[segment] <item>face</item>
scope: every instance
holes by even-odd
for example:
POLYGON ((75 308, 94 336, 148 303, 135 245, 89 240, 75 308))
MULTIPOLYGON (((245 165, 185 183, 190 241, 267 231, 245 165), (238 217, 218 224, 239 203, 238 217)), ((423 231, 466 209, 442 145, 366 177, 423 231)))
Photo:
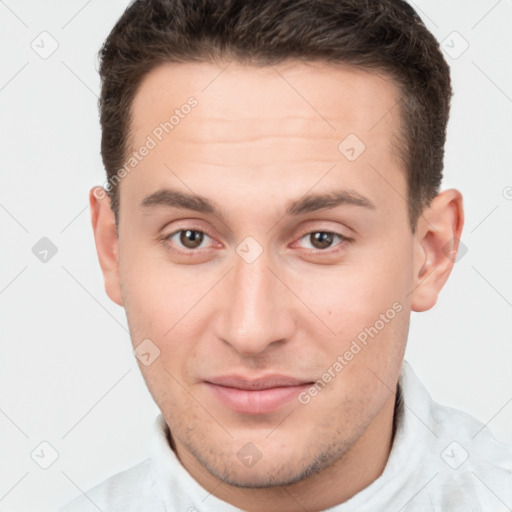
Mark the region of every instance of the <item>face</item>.
POLYGON ((186 466, 197 467, 235 487, 264 487, 294 483, 350 456, 348 449, 372 445, 381 426, 393 416, 394 388, 400 371, 417 281, 426 252, 408 226, 406 174, 395 142, 400 126, 397 89, 387 78, 346 67, 290 62, 271 67, 193 63, 160 66, 145 77, 132 105, 132 150, 138 152, 137 162, 120 183, 119 237, 113 251, 117 263, 106 275, 109 297, 125 307, 134 348, 143 343, 145 358, 139 364, 149 389, 170 428, 177 453, 186 466))

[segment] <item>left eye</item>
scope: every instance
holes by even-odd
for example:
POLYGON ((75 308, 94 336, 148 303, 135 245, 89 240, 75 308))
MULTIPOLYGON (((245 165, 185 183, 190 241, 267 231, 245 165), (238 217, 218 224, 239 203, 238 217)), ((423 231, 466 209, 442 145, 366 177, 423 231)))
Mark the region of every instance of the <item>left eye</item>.
POLYGON ((303 236, 300 240, 308 240, 312 247, 306 247, 311 249, 324 250, 330 248, 335 240, 339 239, 341 243, 347 240, 347 238, 340 234, 331 232, 323 231, 318 231, 314 232, 310 232, 303 236))
POLYGON ((166 237, 166 239, 172 241, 178 235, 179 244, 181 244, 183 248, 192 250, 200 248, 202 244, 205 239, 205 237, 210 238, 207 234, 201 231, 192 229, 183 229, 177 231, 166 237))

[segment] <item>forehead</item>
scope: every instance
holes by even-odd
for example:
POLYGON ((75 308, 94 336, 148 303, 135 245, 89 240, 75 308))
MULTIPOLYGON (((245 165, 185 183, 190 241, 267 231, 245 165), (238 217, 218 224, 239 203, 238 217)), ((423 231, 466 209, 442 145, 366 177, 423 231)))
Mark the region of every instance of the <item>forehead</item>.
POLYGON ((335 66, 322 62, 303 63, 291 61, 272 66, 248 66, 236 62, 164 64, 154 69, 144 78, 132 103, 132 131, 135 137, 150 133, 192 97, 197 98, 198 108, 194 109, 192 122, 180 123, 178 132, 184 136, 194 135, 203 144, 217 141, 223 135, 228 136, 231 143, 243 142, 249 137, 267 137, 285 135, 309 138, 320 137, 342 140, 347 133, 355 133, 361 140, 374 143, 386 134, 389 141, 390 128, 398 128, 399 120, 397 105, 399 99, 396 85, 388 77, 346 66, 335 66))
POLYGON ((132 103, 131 138, 132 151, 142 147, 151 136, 155 146, 137 166, 142 172, 131 172, 128 180, 134 196, 146 194, 164 186, 177 175, 186 176, 187 182, 207 195, 212 184, 217 183, 221 194, 223 185, 253 187, 285 189, 296 195, 306 193, 304 187, 322 175, 334 164, 346 181, 349 188, 357 189, 358 181, 382 185, 382 178, 376 178, 375 170, 384 175, 391 167, 397 175, 402 166, 395 142, 400 126, 398 89, 388 77, 350 67, 317 62, 302 63, 291 61, 272 66, 249 66, 234 62, 164 64, 154 69, 144 78, 132 103), (195 106, 189 109, 190 98, 194 98, 195 106), (176 172, 171 176, 169 166, 176 172))

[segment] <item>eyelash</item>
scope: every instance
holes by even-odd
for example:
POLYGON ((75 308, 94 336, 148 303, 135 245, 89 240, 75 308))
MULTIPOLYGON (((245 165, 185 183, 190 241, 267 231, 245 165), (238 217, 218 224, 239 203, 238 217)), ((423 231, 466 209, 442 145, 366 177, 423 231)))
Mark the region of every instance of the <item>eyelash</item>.
MULTIPOLYGON (((301 240, 305 237, 317 233, 325 233, 333 235, 339 239, 339 243, 335 245, 336 249, 332 250, 331 248, 323 249, 312 249, 308 251, 315 255, 319 254, 332 255, 336 254, 343 249, 347 245, 353 241, 353 239, 336 232, 324 230, 305 231, 297 240, 301 240)), ((168 235, 163 236, 161 240, 167 244, 173 237, 185 231, 192 231, 206 235, 212 239, 215 239, 207 230, 191 227, 183 227, 174 231, 168 235)), ((194 254, 200 252, 201 248, 194 249, 182 250, 170 247, 173 251, 179 254, 189 256, 194 254)))
POLYGON ((323 254, 331 256, 336 254, 345 248, 353 239, 339 233, 331 231, 325 230, 319 230, 307 231, 301 235, 298 239, 299 241, 306 237, 316 233, 323 233, 333 235, 339 239, 339 243, 330 247, 326 249, 306 249, 311 253, 315 255, 319 254, 323 254))

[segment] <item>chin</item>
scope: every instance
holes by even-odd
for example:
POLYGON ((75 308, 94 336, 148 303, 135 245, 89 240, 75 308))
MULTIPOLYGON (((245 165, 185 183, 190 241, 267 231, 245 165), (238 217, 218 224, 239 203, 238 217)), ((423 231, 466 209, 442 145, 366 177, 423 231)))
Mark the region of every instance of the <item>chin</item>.
POLYGON ((326 450, 315 453, 308 453, 299 458, 296 453, 300 448, 289 454, 280 453, 262 454, 260 459, 251 467, 244 467, 237 455, 213 453, 209 452, 210 457, 204 457, 203 454, 194 453, 195 457, 208 472, 224 483, 239 488, 252 488, 256 489, 263 488, 280 487, 294 484, 311 477, 325 469, 342 457, 345 450, 335 449, 331 446, 326 450))
POLYGON ((235 470, 231 469, 227 474, 222 471, 218 471, 218 468, 210 467, 207 464, 206 468, 209 472, 224 483, 234 487, 259 489, 286 486, 296 483, 312 475, 307 469, 302 471, 289 465, 285 467, 260 467, 258 471, 254 468, 249 468, 242 470, 235 470))

